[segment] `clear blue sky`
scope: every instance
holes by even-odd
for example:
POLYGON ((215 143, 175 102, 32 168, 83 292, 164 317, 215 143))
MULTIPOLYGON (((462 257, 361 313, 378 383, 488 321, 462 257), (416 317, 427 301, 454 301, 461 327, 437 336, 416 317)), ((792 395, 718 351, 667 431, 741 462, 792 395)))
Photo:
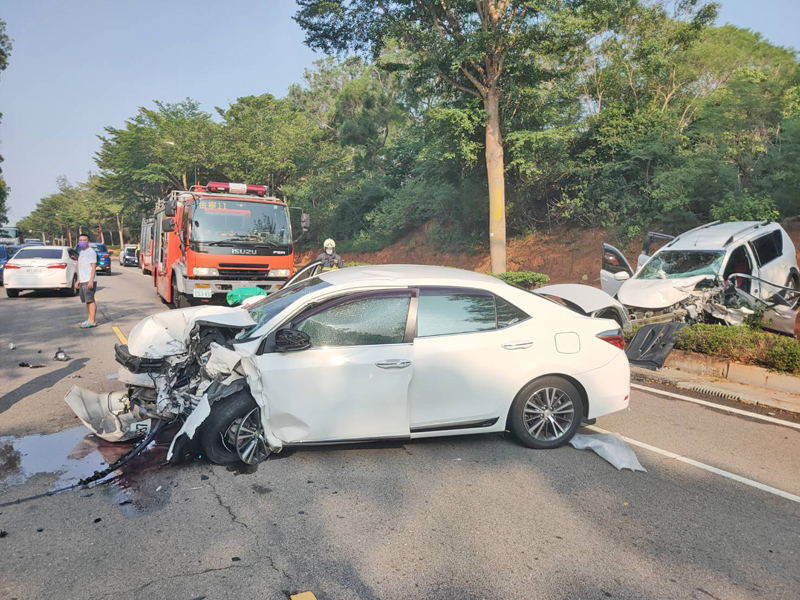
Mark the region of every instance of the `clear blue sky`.
MULTIPOLYGON (((95 167, 93 157, 98 147, 97 137, 106 125, 120 126, 141 107, 155 100, 176 101, 191 96, 208 111, 246 95, 266 93, 283 96, 291 83, 300 82, 303 70, 319 57, 302 45, 303 33, 291 19, 296 7, 293 0, 29 0, 1 0, 0 13, 15 44, 8 68, 0 77, 0 112, 4 114, 0 132, 0 152, 5 158, 2 168, 11 190, 9 219, 12 224, 32 210, 39 199, 55 190, 55 177, 64 174, 72 181, 82 181, 95 167)), ((759 31, 772 43, 800 48, 800 0, 722 0, 720 23, 729 23, 759 31)))

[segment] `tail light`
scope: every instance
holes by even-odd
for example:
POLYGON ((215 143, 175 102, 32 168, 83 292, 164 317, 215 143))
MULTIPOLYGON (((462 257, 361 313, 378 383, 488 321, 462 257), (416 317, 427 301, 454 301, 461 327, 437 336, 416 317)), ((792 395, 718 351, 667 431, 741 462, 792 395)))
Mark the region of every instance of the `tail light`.
POLYGON ((22 268, 20 266, 8 263, 5 265, 5 269, 8 270, 14 269, 18 269, 22 268))
POLYGON ((46 268, 51 269, 66 269, 67 265, 66 263, 55 263, 47 266, 46 268))
POLYGON ((624 350, 625 344, 625 340, 621 330, 617 329, 602 332, 596 335, 596 337, 602 340, 607 342, 621 350, 624 350))

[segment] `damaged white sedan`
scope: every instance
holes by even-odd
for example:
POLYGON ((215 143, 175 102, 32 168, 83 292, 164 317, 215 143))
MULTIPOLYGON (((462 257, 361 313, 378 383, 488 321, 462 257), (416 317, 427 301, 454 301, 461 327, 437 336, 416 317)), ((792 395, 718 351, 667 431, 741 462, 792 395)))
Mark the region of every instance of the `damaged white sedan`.
POLYGON ((301 271, 283 290, 242 307, 198 307, 155 314, 138 324, 131 333, 128 344, 115 347, 120 376, 127 389, 109 394, 98 394, 74 387, 65 400, 92 431, 108 441, 133 440, 170 421, 177 429, 168 457, 175 460, 192 451, 202 451, 213 463, 256 463, 287 446, 415 438, 510 431, 531 448, 555 448, 569 441, 581 422, 627 408, 629 400, 629 366, 619 325, 615 320, 588 317, 546 298, 484 275, 450 268, 401 265, 350 268, 316 275, 313 269, 301 271))

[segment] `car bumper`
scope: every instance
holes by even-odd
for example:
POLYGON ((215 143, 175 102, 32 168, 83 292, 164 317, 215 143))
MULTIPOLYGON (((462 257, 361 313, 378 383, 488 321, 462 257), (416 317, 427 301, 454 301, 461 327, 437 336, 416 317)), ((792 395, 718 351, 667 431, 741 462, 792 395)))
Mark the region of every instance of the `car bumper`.
POLYGON ((201 299, 208 298, 207 294, 210 292, 211 296, 224 295, 233 290, 248 287, 258 287, 265 290, 269 294, 278 290, 286 283, 286 279, 278 279, 250 281, 240 281, 214 280, 208 279, 198 280, 184 279, 184 291, 186 295, 201 299))
POLYGON ((110 271, 111 269, 111 264, 109 263, 107 264, 98 264, 97 269, 99 271, 110 271))
POLYGON ((621 350, 618 355, 604 366, 575 376, 587 393, 589 408, 586 418, 592 419, 626 409, 629 405, 630 395, 630 368, 627 356, 621 350))

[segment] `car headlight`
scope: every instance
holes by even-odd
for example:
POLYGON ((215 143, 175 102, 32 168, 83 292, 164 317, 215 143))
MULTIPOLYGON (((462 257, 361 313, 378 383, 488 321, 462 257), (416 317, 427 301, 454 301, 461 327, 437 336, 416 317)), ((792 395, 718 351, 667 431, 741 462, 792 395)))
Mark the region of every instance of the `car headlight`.
POLYGON ((269 271, 269 276, 272 277, 289 277, 290 273, 290 269, 273 269, 269 271))
POLYGON ((212 267, 194 267, 193 270, 193 275, 200 277, 215 277, 219 275, 218 270, 212 267))

